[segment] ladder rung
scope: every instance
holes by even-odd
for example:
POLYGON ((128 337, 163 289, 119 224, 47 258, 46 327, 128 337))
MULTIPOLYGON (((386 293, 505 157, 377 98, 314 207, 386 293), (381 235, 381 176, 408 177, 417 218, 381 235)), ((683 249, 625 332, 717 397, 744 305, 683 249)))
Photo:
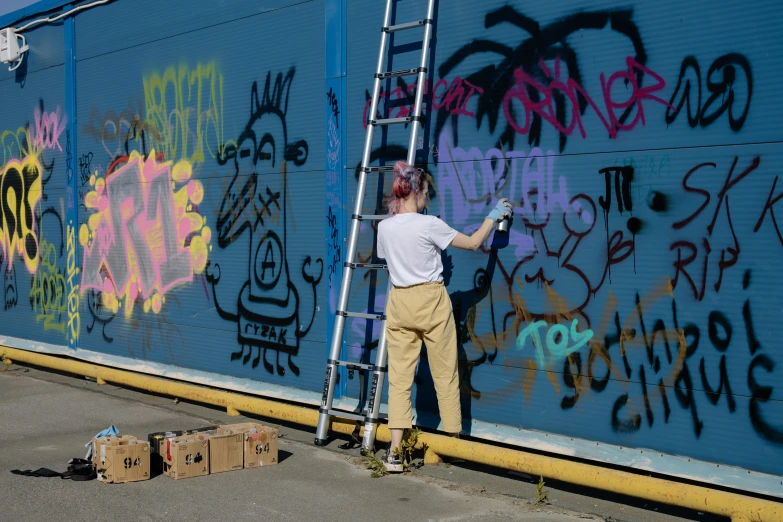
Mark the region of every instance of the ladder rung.
POLYGON ((393 118, 373 120, 370 121, 371 125, 375 126, 380 125, 387 125, 403 123, 407 123, 413 121, 419 121, 423 122, 426 119, 422 116, 409 116, 407 117, 393 118))
POLYGON ((394 170, 394 166, 392 165, 386 165, 384 166, 376 166, 366 167, 364 168, 364 172, 368 173, 375 172, 393 172, 394 170))
POLYGON ((381 73, 376 73, 375 77, 379 79, 384 79, 388 78, 405 76, 418 74, 421 72, 427 72, 427 67, 418 67, 416 68, 406 69, 381 73))
POLYGON ((404 23, 391 26, 386 26, 382 28, 382 31, 389 33, 418 27, 422 26, 428 23, 430 24, 434 21, 431 19, 424 19, 416 21, 404 23))
POLYGON ((348 267, 354 269, 381 270, 387 270, 387 264, 359 263, 353 263, 345 262, 343 267, 348 267))
POLYGON ((346 418, 356 421, 364 421, 367 415, 363 414, 359 414, 352 412, 345 411, 336 409, 328 409, 322 408, 319 413, 327 413, 328 415, 346 418))
POLYGON ((333 364, 339 366, 343 366, 349 369, 357 370, 374 371, 386 372, 388 367, 380 367, 370 364, 366 364, 347 361, 338 360, 330 359, 327 364, 333 364))
POLYGON ((377 221, 384 220, 390 216, 384 214, 380 215, 375 214, 373 215, 369 214, 365 215, 353 214, 352 219, 373 221, 377 221))
POLYGON ((385 314, 381 314, 375 313, 376 314, 353 312, 346 312, 337 310, 335 315, 340 315, 344 317, 349 317, 366 319, 375 320, 385 320, 386 318, 385 314))

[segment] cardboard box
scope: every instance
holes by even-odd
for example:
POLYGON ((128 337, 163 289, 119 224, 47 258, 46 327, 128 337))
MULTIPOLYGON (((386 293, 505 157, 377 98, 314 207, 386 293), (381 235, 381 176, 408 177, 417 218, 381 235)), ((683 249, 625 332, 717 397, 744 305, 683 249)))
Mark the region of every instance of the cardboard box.
POLYGON ((245 459, 244 468, 251 468, 263 466, 276 465, 278 462, 278 429, 256 424, 255 427, 244 434, 245 444, 245 459))
POLYGON ((217 473, 235 470, 243 469, 244 465, 244 433, 236 433, 226 434, 219 430, 216 432, 208 435, 210 460, 210 473, 217 473))
POLYGON ((163 453, 161 449, 166 437, 174 437, 183 435, 184 431, 169 431, 167 432, 158 432, 148 434, 148 443, 150 444, 151 462, 151 476, 155 477, 163 473, 163 453))
POLYGON ((125 483, 146 480, 150 479, 150 447, 147 442, 139 441, 129 435, 121 437, 110 437, 99 439, 94 439, 93 444, 97 456, 94 460, 96 467, 98 481, 108 483, 125 483))
POLYGON ((100 454, 99 446, 102 444, 108 444, 125 442, 126 443, 132 440, 136 440, 135 436, 127 435, 122 436, 106 437, 92 439, 92 444, 91 461, 94 467, 98 468, 100 464, 99 459, 99 452, 100 454))
POLYGON ((161 432, 157 432, 148 434, 148 441, 150 445, 151 453, 151 473, 153 477, 163 473, 163 453, 160 449, 166 438, 182 436, 186 434, 193 434, 212 430, 216 430, 219 426, 208 426, 189 430, 173 430, 161 432))
POLYGON ((207 439, 200 440, 193 435, 184 436, 166 438, 161 445, 161 450, 163 457, 163 473, 172 478, 177 479, 192 478, 209 474, 209 443, 207 439))
POLYGON ((227 425, 221 426, 219 431, 225 433, 242 433, 244 441, 244 468, 251 468, 263 466, 273 465, 278 463, 278 429, 255 423, 240 423, 242 424, 227 425))

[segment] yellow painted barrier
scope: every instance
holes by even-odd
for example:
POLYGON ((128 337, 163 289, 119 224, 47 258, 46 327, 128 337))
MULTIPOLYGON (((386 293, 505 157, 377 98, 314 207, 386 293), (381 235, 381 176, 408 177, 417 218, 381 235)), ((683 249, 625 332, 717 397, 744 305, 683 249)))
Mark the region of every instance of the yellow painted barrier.
MULTIPOLYGON (((419 438, 436 454, 543 477, 587 487, 599 489, 656 502, 729 517, 735 522, 783 522, 783 503, 760 499, 739 494, 582 463, 434 434, 425 433, 419 438)), ((90 377, 107 382, 226 408, 229 413, 246 412, 282 421, 313 427, 317 425, 319 411, 306 407, 287 404, 267 399, 170 380, 63 358, 0 346, 0 360, 11 360, 90 377)), ((334 417, 331 428, 333 432, 349 434, 353 431, 354 421, 334 417)), ((383 425, 377 430, 377 439, 383 442, 390 441, 390 431, 383 425)))

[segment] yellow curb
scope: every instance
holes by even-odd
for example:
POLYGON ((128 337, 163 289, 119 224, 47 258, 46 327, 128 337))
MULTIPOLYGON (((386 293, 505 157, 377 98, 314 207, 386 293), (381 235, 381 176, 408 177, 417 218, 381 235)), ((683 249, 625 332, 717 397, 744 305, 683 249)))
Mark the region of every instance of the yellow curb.
MULTIPOLYGON (((576 462, 436 434, 422 433, 419 441, 427 444, 438 456, 446 456, 598 489, 698 511, 729 517, 735 522, 783 522, 783 503, 760 499, 735 493, 576 462)), ((165 379, 88 363, 0 346, 0 357, 39 366, 96 378, 100 375, 105 380, 116 384, 226 408, 311 427, 316 428, 319 414, 316 409, 277 402, 272 400, 165 379)), ((331 431, 348 435, 354 430, 354 420, 332 417, 331 431)), ((382 442, 390 442, 390 432, 384 424, 378 427, 376 438, 382 442)))
POLYGON ((427 447, 424 457, 424 465, 431 465, 443 463, 443 461, 441 457, 431 449, 432 448, 427 447))

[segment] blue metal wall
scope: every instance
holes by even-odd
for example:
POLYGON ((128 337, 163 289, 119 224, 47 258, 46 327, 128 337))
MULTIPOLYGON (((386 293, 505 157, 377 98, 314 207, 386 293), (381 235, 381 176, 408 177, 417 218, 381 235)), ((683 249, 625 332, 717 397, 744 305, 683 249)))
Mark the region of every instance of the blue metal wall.
MULTIPOLYGON (((420 139, 420 159, 433 177, 429 211, 469 234, 501 196, 515 201, 515 217, 510 236, 494 238, 478 253, 446 251, 445 275, 458 321, 465 428, 497 426, 497 433, 537 431, 625 448, 642 448, 778 475, 783 474, 783 406, 779 259, 783 241, 775 213, 783 188, 778 182, 781 137, 775 82, 783 5, 762 1, 751 11, 742 2, 549 2, 442 0, 438 7, 427 101, 430 120, 420 139)), ((201 372, 261 382, 316 392, 321 388, 368 109, 384 2, 334 0, 249 2, 121 0, 27 32, 32 47, 19 73, 0 72, 2 155, 2 266, 4 278, 0 336, 134 361, 146 372, 150 364, 173 365, 185 376, 201 372)), ((359 320, 347 322, 346 356, 372 360, 377 330, 359 320)), ((420 424, 437 427, 437 407, 425 360, 417 377, 415 404, 420 424)), ((369 277, 355 283, 352 310, 383 308, 386 280, 369 277)), ((407 129, 397 128, 375 139, 374 162, 404 157, 407 129)), ((414 86, 395 80, 387 83, 384 107, 394 117, 410 111, 414 86)), ((417 31, 395 35, 394 70, 418 64, 417 31)), ((371 179, 366 211, 373 212, 389 191, 390 181, 371 179)), ((360 399, 363 379, 342 374, 340 392, 347 399, 360 399)), ((399 2, 398 23, 423 17, 423 2, 399 2)), ((366 228, 359 257, 372 257, 372 231, 366 228)))

